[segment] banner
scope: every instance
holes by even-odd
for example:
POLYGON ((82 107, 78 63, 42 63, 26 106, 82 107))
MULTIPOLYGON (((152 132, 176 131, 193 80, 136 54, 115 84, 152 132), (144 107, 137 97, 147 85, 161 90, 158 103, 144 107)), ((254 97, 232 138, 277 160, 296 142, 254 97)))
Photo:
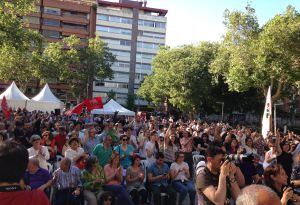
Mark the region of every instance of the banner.
POLYGON ((262 135, 265 139, 267 136, 268 132, 272 131, 271 130, 271 120, 272 110, 271 93, 271 87, 269 87, 266 99, 265 108, 264 107, 264 112, 262 120, 262 135))
POLYGON ((78 115, 82 113, 83 108, 86 107, 89 112, 94 109, 102 109, 103 107, 102 98, 100 97, 94 97, 96 98, 88 99, 84 100, 83 102, 77 105, 73 108, 72 109, 65 112, 65 113, 67 116, 71 116, 73 114, 78 114, 78 115))
POLYGON ((85 100, 84 102, 84 106, 86 106, 86 107, 89 112, 94 109, 102 109, 103 107, 102 98, 100 97, 96 97, 94 98, 85 100))
POLYGON ((1 103, 1 105, 2 111, 6 119, 9 119, 10 115, 10 112, 8 106, 7 101, 5 96, 4 95, 1 103))

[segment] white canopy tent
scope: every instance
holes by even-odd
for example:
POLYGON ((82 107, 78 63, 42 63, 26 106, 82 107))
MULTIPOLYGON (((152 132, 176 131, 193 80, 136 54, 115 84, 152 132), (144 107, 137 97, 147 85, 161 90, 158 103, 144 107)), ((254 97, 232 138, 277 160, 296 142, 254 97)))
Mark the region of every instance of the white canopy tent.
POLYGON ((0 95, 0 98, 1 102, 2 100, 5 95, 6 101, 7 99, 8 106, 15 109, 20 108, 22 109, 26 107, 27 101, 29 101, 29 98, 24 95, 19 89, 16 85, 14 81, 13 81, 11 85, 0 95))
POLYGON ((47 83, 42 90, 34 97, 29 101, 27 105, 27 109, 30 111, 39 110, 44 112, 48 111, 47 112, 55 111, 55 109, 62 109, 64 106, 63 102, 58 99, 52 92, 49 87, 47 83))
POLYGON ((135 112, 129 110, 125 108, 112 99, 110 101, 106 103, 103 107, 103 109, 95 109, 91 111, 91 114, 97 114, 108 115, 112 115, 116 113, 114 112, 118 112, 118 115, 133 116, 135 116, 135 112))

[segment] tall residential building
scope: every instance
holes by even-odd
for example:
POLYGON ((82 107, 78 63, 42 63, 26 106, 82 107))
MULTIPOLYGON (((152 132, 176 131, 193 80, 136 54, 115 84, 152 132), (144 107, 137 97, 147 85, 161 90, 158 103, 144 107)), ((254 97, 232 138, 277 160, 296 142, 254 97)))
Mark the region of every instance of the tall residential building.
MULTIPOLYGON (((27 16, 23 17, 24 25, 25 27, 39 31, 44 36, 48 42, 57 42, 62 40, 62 38, 67 37, 71 35, 75 35, 80 38, 85 42, 89 38, 95 37, 96 19, 96 0, 39 0, 36 5, 36 12, 32 13, 27 16)), ((70 92, 69 85, 63 82, 48 82, 55 95, 65 102, 69 102, 71 101, 76 102, 70 92)), ((32 96, 38 93, 41 90, 37 83, 33 80, 30 85, 26 93, 28 96, 32 96)), ((5 89, 8 85, 2 82, 0 84, 0 89, 5 89)))
MULTIPOLYGON (((116 56, 117 60, 112 68, 114 71, 114 77, 112 80, 106 79, 103 81, 94 81, 93 88, 93 96, 100 96, 105 99, 107 97, 107 93, 113 90, 116 94, 117 101, 122 104, 126 104, 128 94, 134 95, 139 87, 141 82, 145 76, 152 73, 152 69, 151 64, 153 59, 158 51, 160 45, 165 45, 166 27, 167 18, 166 18, 167 10, 147 7, 147 1, 137 1, 121 0, 118 2, 105 1, 99 0, 98 2, 96 26, 96 35, 100 36, 101 39, 107 43, 112 53, 116 56)), ((142 101, 136 99, 136 104, 142 104, 142 101)))

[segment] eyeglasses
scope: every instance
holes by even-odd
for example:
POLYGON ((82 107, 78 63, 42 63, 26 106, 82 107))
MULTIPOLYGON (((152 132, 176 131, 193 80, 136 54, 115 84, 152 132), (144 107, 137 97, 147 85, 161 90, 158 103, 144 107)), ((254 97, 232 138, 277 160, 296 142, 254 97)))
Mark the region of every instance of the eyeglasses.
POLYGON ((122 139, 122 141, 128 141, 128 139, 122 139))

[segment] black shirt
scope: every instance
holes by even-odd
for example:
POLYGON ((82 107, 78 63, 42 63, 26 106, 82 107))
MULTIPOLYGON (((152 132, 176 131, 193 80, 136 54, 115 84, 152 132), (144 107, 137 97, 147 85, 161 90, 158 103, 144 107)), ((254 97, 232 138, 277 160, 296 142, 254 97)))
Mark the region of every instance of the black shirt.
MULTIPOLYGON (((210 186, 214 186, 217 189, 219 181, 219 174, 217 175, 212 174, 206 166, 204 169, 200 170, 196 178, 196 188, 198 193, 202 196, 204 201, 204 205, 214 205, 214 203, 209 200, 203 193, 203 192, 206 188, 210 186)), ((228 204, 229 200, 227 197, 225 204, 228 204)))
POLYGON ((277 163, 282 165, 282 166, 286 173, 289 179, 290 179, 292 171, 293 159, 292 155, 293 154, 287 153, 283 151, 281 155, 277 157, 277 163))

